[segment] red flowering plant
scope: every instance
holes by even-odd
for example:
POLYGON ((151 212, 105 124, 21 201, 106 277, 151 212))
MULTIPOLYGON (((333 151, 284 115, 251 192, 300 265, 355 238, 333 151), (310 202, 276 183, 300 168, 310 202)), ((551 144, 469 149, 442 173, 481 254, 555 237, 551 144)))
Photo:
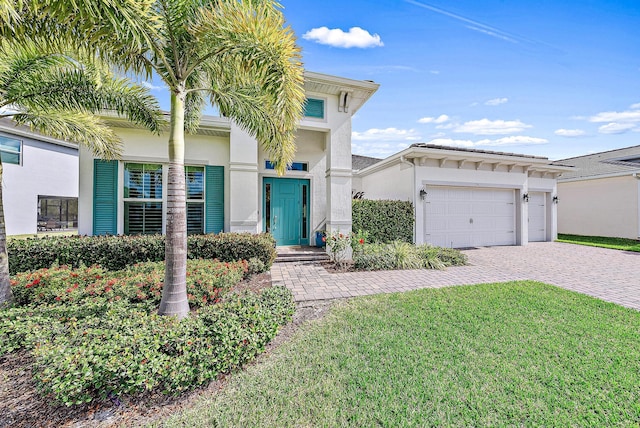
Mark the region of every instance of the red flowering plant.
POLYGON ((359 232, 351 234, 351 245, 354 255, 353 253, 354 258, 359 255, 363 254, 365 250, 365 246, 369 241, 369 234, 367 231, 359 230, 357 231, 359 232))
POLYGON ((326 244, 329 251, 329 256, 336 266, 341 267, 345 267, 351 240, 351 233, 344 233, 339 231, 327 232, 326 239, 326 244))
MULTIPOLYGON (((34 272, 18 274, 10 281, 17 305, 21 306, 30 304, 79 302, 90 301, 129 302, 135 304, 145 304, 151 307, 157 306, 161 299, 164 276, 164 262, 146 262, 137 264, 125 270, 109 272, 97 267, 72 269, 66 266, 39 270, 34 272)), ((215 260, 189 260, 187 264, 187 291, 190 305, 194 308, 219 302, 223 295, 242 279, 248 268, 246 261, 230 262, 219 262, 215 260)))

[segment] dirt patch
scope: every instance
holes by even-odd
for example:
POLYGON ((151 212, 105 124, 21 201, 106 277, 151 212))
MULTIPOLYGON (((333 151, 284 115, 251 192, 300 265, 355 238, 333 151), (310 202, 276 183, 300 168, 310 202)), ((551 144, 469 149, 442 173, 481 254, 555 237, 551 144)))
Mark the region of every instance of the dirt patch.
MULTIPOLYGON (((136 427, 157 420, 163 419, 192 405, 200 397, 218 393, 227 383, 232 374, 220 375, 216 381, 190 391, 178 397, 171 397, 157 392, 153 392, 133 397, 114 397, 106 402, 70 407, 52 404, 51 400, 38 394, 30 372, 33 360, 29 352, 21 351, 0 357, 0 428, 63 427, 108 427, 117 426, 136 427)), ((279 334, 267 347, 266 352, 250 364, 259 364, 264 355, 270 353, 279 346, 289 340, 302 324, 314 320, 321 319, 334 304, 336 300, 297 304, 292 322, 281 328, 279 334)), ((236 289, 257 291, 271 285, 270 273, 263 273, 241 283, 236 289)))

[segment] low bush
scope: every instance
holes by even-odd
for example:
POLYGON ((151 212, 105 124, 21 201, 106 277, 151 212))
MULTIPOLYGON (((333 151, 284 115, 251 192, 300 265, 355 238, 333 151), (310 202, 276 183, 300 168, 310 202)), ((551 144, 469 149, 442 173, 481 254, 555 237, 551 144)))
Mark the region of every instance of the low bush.
POLYGON ((187 288, 190 306, 197 309, 187 318, 180 321, 176 318, 156 316, 163 280, 163 264, 158 262, 143 263, 121 271, 111 272, 98 267, 81 268, 57 267, 17 275, 11 279, 16 299, 14 306, 0 311, 0 356, 21 349, 32 351, 34 358, 33 375, 39 390, 68 405, 153 390, 174 394, 204 383, 254 358, 275 335, 279 327, 290 320, 294 310, 292 293, 284 287, 267 288, 258 293, 246 292, 237 294, 232 287, 240 281, 248 268, 248 262, 221 262, 206 260, 188 260, 187 288))
MULTIPOLYGON (((110 302, 117 301, 129 302, 135 304, 142 303, 150 307, 159 305, 164 281, 164 264, 160 262, 139 263, 122 271, 107 271, 99 267, 73 269, 67 266, 56 267, 38 270, 34 272, 17 274, 11 281, 15 304, 21 306, 36 304, 62 304, 76 302, 106 300, 110 302)), ((187 264, 187 290, 190 307, 195 308, 219 300, 222 295, 243 278, 248 269, 247 261, 231 262, 220 262, 213 260, 189 260, 187 264)))
POLYGON ((163 317, 118 303, 110 305, 108 310, 101 317, 90 317, 68 324, 66 334, 57 336, 35 348, 34 378, 41 393, 52 395, 59 401, 67 405, 78 404, 125 394, 135 394, 150 390, 157 390, 174 395, 212 380, 220 373, 229 371, 254 358, 277 333, 279 326, 290 320, 294 308, 290 291, 282 287, 275 287, 258 294, 243 294, 218 305, 204 307, 182 322, 172 317, 163 317))
POLYGON ((432 269, 442 269, 448 266, 458 266, 466 264, 467 257, 459 251, 454 249, 436 247, 429 245, 416 246, 403 242, 397 241, 389 244, 365 244, 357 246, 357 250, 353 254, 354 268, 364 270, 385 270, 408 269, 419 269, 423 268, 432 269))
POLYGON ((409 243, 413 242, 413 234, 415 219, 413 204, 409 201, 385 200, 367 200, 359 199, 352 201, 353 230, 366 232, 369 236, 369 241, 375 243, 390 243, 396 241, 400 241, 409 243))
MULTIPOLYGON (((10 274, 48 268, 55 264, 68 265, 73 267, 99 265, 108 270, 121 270, 136 263, 152 261, 163 261, 165 245, 164 236, 158 235, 137 235, 135 236, 90 236, 53 237, 13 240, 8 242, 10 274)), ((228 262, 256 258, 262 262, 264 271, 269 270, 276 256, 275 241, 270 234, 222 233, 223 234, 193 235, 188 236, 188 258, 193 259, 215 259, 228 262)))

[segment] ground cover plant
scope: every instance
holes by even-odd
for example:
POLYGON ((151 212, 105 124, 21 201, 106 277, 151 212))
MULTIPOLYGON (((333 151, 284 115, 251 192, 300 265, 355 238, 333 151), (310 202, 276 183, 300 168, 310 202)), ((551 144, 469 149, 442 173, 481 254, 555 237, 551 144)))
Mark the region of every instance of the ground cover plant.
POLYGON ((16 299, 13 306, 0 311, 0 358, 14 352, 30 352, 33 363, 32 371, 38 391, 57 402, 70 405, 110 399, 152 391, 176 394, 207 382, 255 357, 276 334, 279 327, 289 321, 294 309, 291 292, 283 287, 273 287, 255 292, 250 290, 236 291, 235 287, 249 271, 248 261, 220 262, 213 260, 190 260, 188 264, 187 285, 191 316, 181 321, 176 318, 157 315, 164 278, 163 262, 141 263, 121 271, 107 271, 99 267, 83 267, 75 269, 64 266, 18 274, 10 280, 16 299))
POLYGON ((640 241, 632 239, 609 237, 585 236, 578 235, 560 234, 559 233, 557 241, 560 242, 599 247, 622 250, 627 251, 640 252, 640 241))
POLYGON ((640 312, 544 284, 525 281, 508 283, 421 290, 413 292, 372 296, 344 301, 320 322, 306 325, 293 339, 276 350, 268 359, 233 378, 221 393, 203 400, 192 408, 163 422, 163 426, 347 426, 358 427, 381 426, 637 426, 640 422, 639 392, 640 376, 636 363, 640 360, 640 312))

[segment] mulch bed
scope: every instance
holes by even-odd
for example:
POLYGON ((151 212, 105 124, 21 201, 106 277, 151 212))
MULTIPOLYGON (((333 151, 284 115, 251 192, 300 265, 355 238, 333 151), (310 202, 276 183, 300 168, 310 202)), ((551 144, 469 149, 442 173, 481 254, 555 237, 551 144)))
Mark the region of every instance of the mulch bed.
MULTIPOLYGON (((63 427, 109 427, 114 426, 137 427, 156 420, 161 420, 192 405, 199 397, 215 394, 223 388, 233 374, 220 375, 216 381, 185 393, 178 397, 172 397, 156 392, 152 392, 132 397, 117 397, 105 402, 69 407, 54 404, 50 399, 39 395, 29 372, 33 362, 29 352, 21 351, 0 357, 0 428, 63 427)), ((272 352, 275 348, 289 339, 302 324, 308 321, 322 318, 334 302, 315 302, 311 304, 299 304, 292 322, 282 328, 279 334, 267 347, 265 354, 272 352)), ((239 289, 258 290, 271 285, 270 273, 263 273, 239 284, 239 289)), ((258 364, 264 356, 259 356, 252 364, 258 364)))

